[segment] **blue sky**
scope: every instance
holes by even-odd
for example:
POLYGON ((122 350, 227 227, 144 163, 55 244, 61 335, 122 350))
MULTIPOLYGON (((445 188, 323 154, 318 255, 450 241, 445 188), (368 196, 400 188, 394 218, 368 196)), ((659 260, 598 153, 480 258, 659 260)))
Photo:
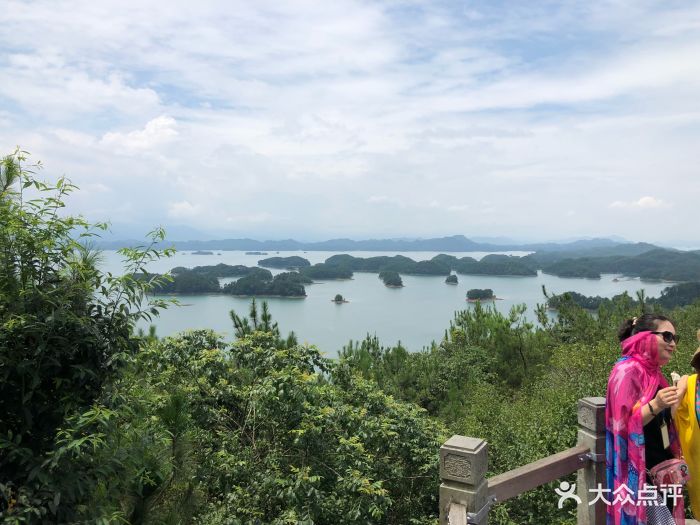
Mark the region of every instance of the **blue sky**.
POLYGON ((0 143, 8 154, 18 144, 44 162, 46 178, 66 174, 82 189, 70 200, 70 211, 114 223, 117 231, 144 231, 155 225, 184 226, 213 236, 306 239, 449 235, 498 236, 535 240, 607 235, 679 245, 700 245, 695 229, 696 198, 700 195, 699 159, 700 115, 700 3, 639 1, 561 2, 367 2, 340 0, 332 2, 85 2, 79 1, 7 2, 0 16, 0 143))

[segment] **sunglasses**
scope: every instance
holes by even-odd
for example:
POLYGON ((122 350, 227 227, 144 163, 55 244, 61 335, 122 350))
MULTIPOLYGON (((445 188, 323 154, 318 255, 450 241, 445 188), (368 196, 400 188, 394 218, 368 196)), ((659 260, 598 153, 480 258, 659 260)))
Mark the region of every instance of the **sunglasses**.
POLYGON ((674 340, 677 344, 679 340, 679 336, 669 331, 665 331, 661 332, 657 331, 652 331, 651 334, 661 335, 665 343, 670 344, 674 340))

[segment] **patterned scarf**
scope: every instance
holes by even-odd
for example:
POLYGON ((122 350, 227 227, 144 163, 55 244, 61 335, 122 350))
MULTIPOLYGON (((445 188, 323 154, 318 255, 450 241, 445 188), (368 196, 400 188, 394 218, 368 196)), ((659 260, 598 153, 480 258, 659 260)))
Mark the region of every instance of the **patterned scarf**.
MULTIPOLYGON (((643 331, 622 342, 622 357, 614 366, 609 377, 606 402, 606 463, 607 485, 611 492, 606 497, 612 502, 617 497, 619 501, 607 506, 607 525, 647 525, 646 507, 637 499, 646 482, 646 469, 643 426, 641 408, 654 398, 659 387, 664 388, 669 386, 660 369, 656 336, 649 331, 643 331), (623 483, 629 490, 625 490, 623 483)), ((680 458, 680 449, 675 427, 671 423, 669 430, 672 454, 680 458)), ((673 517, 680 516, 682 524, 684 512, 682 499, 677 499, 673 517)))

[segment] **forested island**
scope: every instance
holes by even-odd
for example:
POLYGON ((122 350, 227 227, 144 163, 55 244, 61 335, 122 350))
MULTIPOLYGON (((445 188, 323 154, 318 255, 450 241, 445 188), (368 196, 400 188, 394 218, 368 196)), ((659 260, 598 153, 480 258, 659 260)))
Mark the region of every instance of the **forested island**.
POLYGON ((495 254, 488 255, 479 261, 469 257, 458 258, 450 255, 440 254, 427 261, 417 261, 401 255, 391 256, 378 256, 366 258, 355 257, 348 254, 340 254, 329 257, 325 262, 326 264, 344 267, 356 272, 372 272, 393 271, 406 275, 426 275, 449 276, 453 270, 460 274, 481 275, 499 275, 536 276, 537 272, 522 261, 520 257, 495 254))
MULTIPOLYGON (((310 284, 315 280, 352 279, 354 271, 378 273, 391 272, 401 275, 429 275, 446 276, 445 283, 452 284, 458 283, 456 274, 470 275, 519 276, 523 277, 536 276, 538 267, 544 272, 563 277, 600 279, 602 273, 613 273, 645 279, 685 281, 700 281, 700 253, 655 249, 634 255, 607 255, 603 257, 561 258, 561 254, 545 255, 537 254, 521 257, 498 254, 490 254, 478 261, 470 257, 459 258, 446 254, 440 254, 427 261, 415 261, 402 255, 361 258, 346 254, 333 255, 324 262, 312 265, 307 259, 297 256, 262 259, 258 263, 273 268, 297 268, 294 287, 289 280, 271 287, 272 276, 269 271, 254 267, 220 264, 212 266, 198 266, 190 270, 181 267, 173 269, 173 281, 159 286, 157 290, 161 293, 217 293, 215 278, 248 276, 252 273, 258 273, 257 278, 244 281, 245 286, 229 287, 242 295, 256 291, 255 295, 266 295, 301 296, 301 291, 296 284, 310 284)), ((594 307, 598 304, 594 298, 589 299, 578 298, 579 303, 594 307)), ((630 253, 644 249, 646 245, 641 244, 625 248, 624 253, 630 253)), ((614 248, 606 248, 604 252, 599 248, 594 253, 610 253, 614 248)), ((396 281, 392 274, 392 283, 396 281)))
POLYGON ((250 267, 242 265, 231 265, 220 263, 219 264, 210 266, 197 266, 193 268, 177 267, 173 268, 170 273, 174 275, 183 274, 189 272, 201 275, 207 275, 219 278, 234 277, 239 277, 249 275, 252 273, 261 273, 265 275, 272 275, 269 270, 256 267, 250 267))
POLYGON ((537 261, 543 272, 562 277, 575 277, 600 278, 602 274, 617 274, 649 280, 688 281, 700 281, 700 253, 694 251, 684 252, 676 250, 662 249, 653 249, 640 254, 628 256, 624 255, 618 256, 571 258, 560 259, 548 264, 548 258, 541 255, 535 259, 531 256, 526 257, 533 264, 537 261))
POLYGON ((353 275, 353 271, 345 267, 326 263, 319 263, 312 266, 308 266, 299 270, 301 274, 312 279, 327 280, 351 279, 353 275))
POLYGON ((468 302, 483 301, 492 301, 497 299, 492 289, 469 289, 466 295, 468 302))
POLYGON ((258 265, 262 267, 281 269, 286 269, 290 270, 295 269, 299 269, 310 266, 310 262, 305 258, 298 256, 292 256, 288 257, 273 257, 259 260, 258 265))
POLYGON ((563 303, 571 303, 588 310, 597 310, 602 306, 609 307, 617 302, 624 301, 630 301, 634 304, 657 305, 661 307, 670 309, 693 304, 700 300, 700 282, 688 282, 678 284, 665 288, 658 297, 647 297, 638 295, 636 299, 631 298, 626 292, 617 295, 612 298, 586 296, 574 291, 570 291, 560 294, 547 297, 547 304, 550 309, 559 309, 563 303))
POLYGON ((157 278, 157 282, 153 287, 153 293, 162 294, 187 294, 220 293, 242 296, 268 296, 291 297, 306 297, 305 285, 314 282, 309 277, 295 272, 285 272, 275 276, 267 269, 237 265, 218 264, 214 266, 201 266, 189 269, 181 267, 172 268, 170 277, 164 278, 156 274, 143 274, 139 279, 150 279, 157 278), (239 277, 241 278, 221 287, 218 279, 222 277, 239 277))
POLYGON ((285 272, 274 276, 273 278, 266 278, 260 274, 252 274, 225 285, 222 289, 222 293, 238 296, 298 297, 299 298, 306 297, 306 292, 303 285, 309 281, 303 276, 294 272, 285 272))
POLYGON ((404 286, 402 280, 400 276, 396 271, 386 270, 379 273, 378 278, 388 287, 395 288, 399 288, 404 286))
POLYGON ((700 253, 696 251, 683 251, 658 248, 649 244, 640 243, 576 251, 574 259, 569 252, 539 252, 522 257, 499 254, 490 254, 477 261, 471 257, 458 258, 447 254, 440 254, 427 261, 415 261, 402 255, 361 258, 346 254, 334 255, 325 260, 326 264, 361 272, 395 271, 405 275, 440 275, 449 276, 452 271, 463 275, 536 276, 538 270, 561 277, 590 278, 599 279, 602 273, 617 274, 651 280, 690 281, 700 281, 700 253))

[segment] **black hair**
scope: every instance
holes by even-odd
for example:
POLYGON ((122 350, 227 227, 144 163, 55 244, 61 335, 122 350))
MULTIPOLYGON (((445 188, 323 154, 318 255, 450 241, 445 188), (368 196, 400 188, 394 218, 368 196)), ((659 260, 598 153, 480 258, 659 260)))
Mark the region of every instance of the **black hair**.
POLYGON ((660 322, 667 321, 671 323, 675 327, 675 323, 669 318, 663 315, 657 314, 644 314, 639 317, 627 319, 621 324, 618 333, 618 337, 621 342, 635 334, 644 331, 654 331, 660 322))

